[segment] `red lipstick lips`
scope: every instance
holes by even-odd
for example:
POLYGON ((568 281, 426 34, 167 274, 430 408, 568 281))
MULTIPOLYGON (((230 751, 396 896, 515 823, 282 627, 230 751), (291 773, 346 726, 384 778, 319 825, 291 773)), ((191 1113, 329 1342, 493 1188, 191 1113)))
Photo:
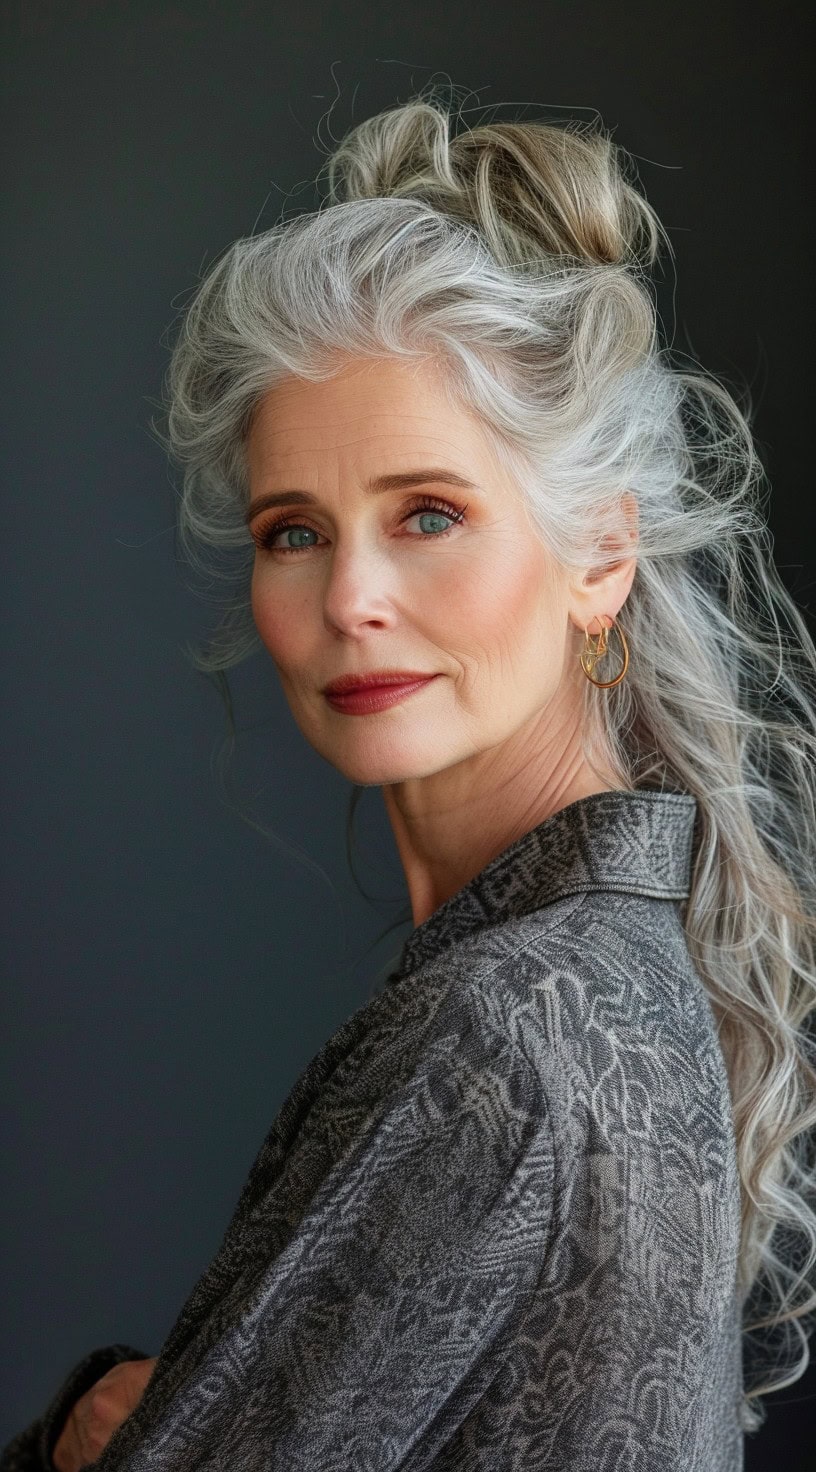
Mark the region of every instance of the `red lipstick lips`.
POLYGON ((389 668, 367 672, 345 674, 324 686, 324 694, 343 694, 380 685, 388 685, 398 683, 410 683, 430 677, 429 672, 389 668))
POLYGON ((422 688, 435 678, 435 674, 398 670, 381 670, 367 674, 342 676, 325 687, 324 692, 329 703, 337 710, 350 714, 366 714, 387 708, 422 688))

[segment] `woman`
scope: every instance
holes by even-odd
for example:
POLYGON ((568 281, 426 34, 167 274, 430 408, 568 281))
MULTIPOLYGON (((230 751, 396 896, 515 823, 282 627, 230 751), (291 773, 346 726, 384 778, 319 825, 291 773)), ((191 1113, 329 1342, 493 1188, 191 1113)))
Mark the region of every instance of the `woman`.
POLYGON ((382 988, 326 1042, 289 1093, 255 1161, 218 1253, 195 1287, 155 1359, 124 1343, 93 1351, 72 1371, 42 1416, 4 1451, 3 1472, 94 1465, 102 1471, 394 1469, 649 1469, 738 1472, 745 1434, 763 1423, 760 1393, 794 1383, 806 1367, 811 1264, 779 1256, 775 1228, 808 1236, 816 1225, 804 1145, 816 1114, 816 1069, 805 1025, 814 1008, 815 649, 775 570, 753 497, 762 476, 746 417, 716 380, 675 368, 659 345, 646 273, 663 235, 657 217, 626 176, 626 158, 598 128, 495 122, 454 135, 447 109, 423 95, 353 129, 329 161, 330 205, 234 244, 211 270, 185 313, 168 376, 168 445, 186 469, 180 523, 185 543, 246 548, 236 600, 198 666, 219 674, 263 643, 306 740, 358 787, 380 785, 404 868, 415 927, 382 988), (798 1334, 802 1358, 749 1385, 742 1374, 749 1291, 772 1287, 771 1323, 798 1334), (788 614, 794 637, 782 640, 777 612, 788 614))

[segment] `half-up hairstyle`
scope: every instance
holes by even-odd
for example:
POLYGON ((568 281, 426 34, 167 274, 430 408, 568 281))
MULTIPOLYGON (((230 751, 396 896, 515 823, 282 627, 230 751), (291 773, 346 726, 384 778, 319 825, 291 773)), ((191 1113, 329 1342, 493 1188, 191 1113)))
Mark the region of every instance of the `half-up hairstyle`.
POLYGON ((682 913, 689 947, 713 1008, 729 1080, 741 1183, 742 1229, 738 1270, 745 1345, 764 1350, 745 1382, 742 1429, 756 1431, 767 1416, 760 1395, 792 1385, 807 1369, 816 1295, 816 1167, 810 1153, 816 1116, 816 1053, 810 1028, 816 1004, 816 648, 774 565, 762 504, 767 485, 750 426, 750 413, 713 375, 683 367, 661 339, 649 275, 666 232, 638 189, 631 160, 598 124, 515 121, 468 127, 431 90, 353 127, 321 168, 329 190, 319 208, 232 243, 200 281, 183 313, 166 380, 167 446, 184 471, 177 529, 187 558, 230 586, 221 622, 192 662, 217 679, 260 646, 249 603, 254 548, 244 518, 249 496, 245 441, 259 398, 287 376, 323 380, 351 357, 440 361, 451 404, 473 413, 526 499, 531 522, 554 557, 568 567, 606 567, 617 559, 614 534, 627 532, 619 493, 634 495, 638 509, 637 569, 621 615, 631 656, 627 678, 608 691, 584 682, 584 752, 630 787, 689 791, 699 802, 691 893, 682 913))

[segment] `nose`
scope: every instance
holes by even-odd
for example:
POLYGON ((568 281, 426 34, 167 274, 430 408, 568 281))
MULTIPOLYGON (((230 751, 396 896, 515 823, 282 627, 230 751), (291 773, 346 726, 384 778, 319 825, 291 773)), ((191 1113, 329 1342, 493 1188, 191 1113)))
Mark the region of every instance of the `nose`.
POLYGON ((396 615, 393 600, 396 589, 397 572, 392 562, 368 541, 359 538, 332 549, 327 561, 326 581, 323 592, 323 611, 326 627, 352 636, 361 626, 373 624, 384 628, 395 625, 396 615))

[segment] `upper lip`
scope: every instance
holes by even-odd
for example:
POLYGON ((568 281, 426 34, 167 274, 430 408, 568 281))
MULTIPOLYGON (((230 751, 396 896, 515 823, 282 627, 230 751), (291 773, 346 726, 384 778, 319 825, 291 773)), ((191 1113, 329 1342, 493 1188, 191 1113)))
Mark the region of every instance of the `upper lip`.
POLYGON ((433 677, 433 672, 392 669, 385 669, 356 674, 349 674, 341 676, 324 687, 324 694, 343 694, 379 686, 406 683, 433 677))

